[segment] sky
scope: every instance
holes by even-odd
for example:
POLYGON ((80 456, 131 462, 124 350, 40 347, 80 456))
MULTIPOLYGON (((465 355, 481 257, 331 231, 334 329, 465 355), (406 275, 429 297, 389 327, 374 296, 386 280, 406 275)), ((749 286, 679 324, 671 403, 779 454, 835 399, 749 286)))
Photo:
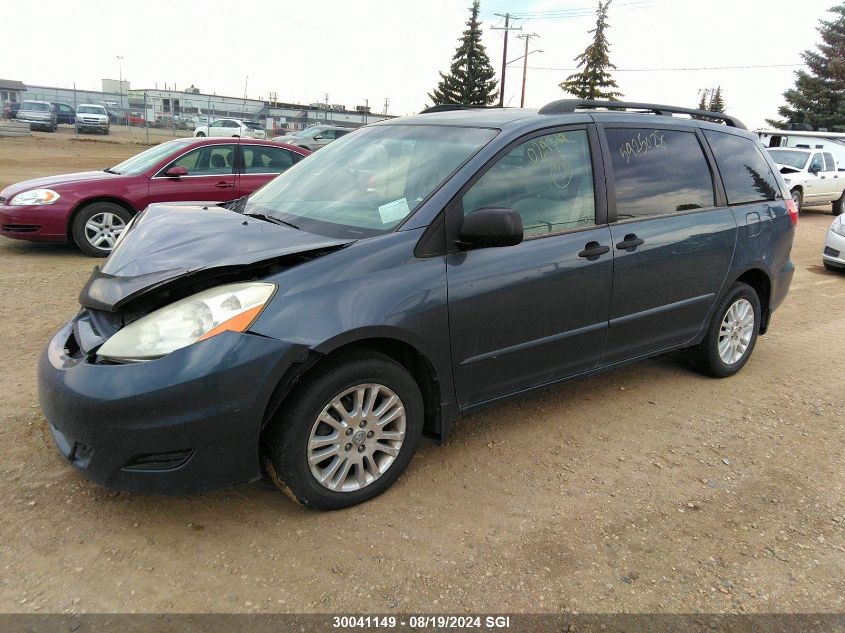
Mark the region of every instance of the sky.
MULTIPOLYGON (((471 0, 325 0, 309 3, 280 0, 253 0, 245 5, 214 0, 135 4, 82 0, 41 0, 12 3, 4 13, 4 41, 0 58, 0 77, 32 84, 100 90, 102 78, 128 78, 132 89, 197 86, 205 93, 267 99, 273 91, 280 101, 306 103, 328 100, 351 109, 368 101, 374 112, 381 112, 387 97, 391 114, 411 114, 431 103, 427 95, 437 85, 439 71, 447 71, 467 18, 471 0)), ((820 42, 816 27, 836 0, 803 0, 800 4, 766 0, 614 0, 609 12, 611 60, 618 68, 614 75, 626 100, 696 107, 700 89, 721 87, 728 111, 754 129, 776 115, 783 91, 792 86, 802 51, 820 42), (717 69, 711 67, 777 65, 777 67, 717 69)), ((501 70, 503 42, 500 13, 534 13, 535 17, 515 23, 526 33, 536 33, 529 57, 525 107, 537 107, 567 96, 557 85, 573 72, 573 59, 589 44, 596 3, 585 0, 482 0, 483 40, 497 74, 501 70)), ((504 104, 519 107, 523 60, 508 65, 504 104)), ((524 43, 510 33, 508 61, 522 56, 524 43)))

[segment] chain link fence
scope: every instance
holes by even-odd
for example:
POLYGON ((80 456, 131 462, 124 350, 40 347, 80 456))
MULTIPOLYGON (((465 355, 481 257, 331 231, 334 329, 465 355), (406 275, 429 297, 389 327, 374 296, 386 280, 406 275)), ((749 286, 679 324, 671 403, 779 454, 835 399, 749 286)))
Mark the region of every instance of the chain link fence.
MULTIPOLYGON (((235 118, 259 123, 269 137, 300 130, 314 124, 327 124, 348 127, 357 127, 389 117, 362 110, 360 106, 351 112, 342 106, 315 103, 306 105, 271 102, 252 99, 203 94, 198 92, 154 89, 115 92, 80 90, 75 88, 28 85, 19 95, 19 101, 33 100, 51 102, 56 112, 59 126, 75 126, 76 110, 80 104, 102 105, 107 111, 110 123, 115 132, 121 130, 137 135, 139 141, 156 142, 167 136, 192 136, 197 127, 205 126, 220 118, 235 118)), ((18 103, 3 103, 4 117, 13 119, 18 103)))

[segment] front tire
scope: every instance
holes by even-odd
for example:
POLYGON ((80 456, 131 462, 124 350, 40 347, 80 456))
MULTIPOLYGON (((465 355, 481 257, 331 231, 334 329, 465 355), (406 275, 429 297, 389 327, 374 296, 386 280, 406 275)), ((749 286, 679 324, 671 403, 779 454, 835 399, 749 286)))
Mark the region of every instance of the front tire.
POLYGON ((82 208, 77 214, 73 221, 72 228, 72 237, 77 246, 88 255, 95 257, 105 257, 110 254, 118 237, 130 221, 132 214, 120 205, 110 202, 94 202, 82 208))
POLYGON ((411 374, 400 364, 384 355, 367 350, 342 354, 304 378, 294 392, 282 405, 266 436, 265 449, 265 466, 273 483, 300 503, 312 509, 331 510, 352 506, 376 497, 392 485, 411 461, 422 434, 424 411, 420 389, 411 374))
POLYGON ((701 373, 715 377, 722 378, 734 375, 745 365, 754 349, 759 332, 761 317, 761 309, 759 299, 754 289, 745 283, 737 282, 727 292, 717 306, 703 341, 689 350, 693 364, 701 373))
POLYGON ((843 212, 843 205, 845 202, 845 191, 843 191, 842 195, 836 200, 832 204, 832 214, 839 217, 843 212))
POLYGON ((206 134, 202 132, 197 132, 195 137, 202 138, 206 136, 206 134))

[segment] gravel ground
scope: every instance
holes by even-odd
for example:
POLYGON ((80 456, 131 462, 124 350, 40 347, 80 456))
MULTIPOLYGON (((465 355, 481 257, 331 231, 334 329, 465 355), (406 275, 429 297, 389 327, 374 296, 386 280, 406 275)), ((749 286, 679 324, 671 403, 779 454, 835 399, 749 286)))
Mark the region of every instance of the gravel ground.
MULTIPOLYGON (((464 418, 446 447, 425 442, 405 475, 386 494, 365 505, 333 513, 307 512, 264 483, 191 497, 157 497, 113 492, 89 483, 68 467, 54 449, 36 400, 36 355, 52 334, 75 310, 77 293, 95 262, 70 247, 0 240, 0 319, 10 327, 2 331, 0 458, 0 608, 1 612, 554 612, 845 612, 845 530, 842 367, 845 360, 845 276, 824 271, 819 253, 832 216, 823 209, 803 213, 793 254, 797 269, 790 294, 741 374, 726 380, 707 379, 689 370, 679 355, 662 357, 533 395, 464 418)), ((27 177, 111 165, 141 148, 124 142, 76 140, 58 135, 36 134, 29 138, 0 140, 0 187, 27 177)))

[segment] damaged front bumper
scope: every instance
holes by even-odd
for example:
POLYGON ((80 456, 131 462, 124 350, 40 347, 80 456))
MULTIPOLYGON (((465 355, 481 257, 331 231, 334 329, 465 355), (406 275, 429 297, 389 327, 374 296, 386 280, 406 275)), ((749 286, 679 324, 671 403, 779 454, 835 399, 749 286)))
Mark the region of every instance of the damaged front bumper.
POLYGON ((104 486, 123 490, 168 493, 189 493, 250 482, 260 478, 259 438, 268 402, 282 375, 302 353, 302 347, 255 334, 227 332, 181 349, 154 361, 122 364, 99 363, 95 354, 85 354, 76 339, 81 328, 74 326, 81 317, 76 317, 57 333, 41 355, 38 368, 39 401, 60 454, 89 479, 104 486))

